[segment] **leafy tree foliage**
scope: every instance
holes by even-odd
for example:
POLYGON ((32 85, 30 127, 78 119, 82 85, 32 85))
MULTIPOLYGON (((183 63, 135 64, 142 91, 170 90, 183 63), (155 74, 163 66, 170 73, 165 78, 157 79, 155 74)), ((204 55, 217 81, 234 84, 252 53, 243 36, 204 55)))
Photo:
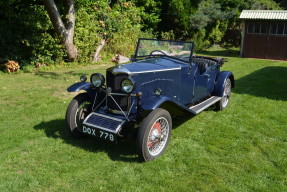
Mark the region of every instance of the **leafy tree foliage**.
POLYGON ((78 10, 79 17, 76 26, 75 42, 78 47, 80 52, 79 57, 79 61, 90 61, 101 39, 105 39, 105 45, 102 56, 104 58, 108 56, 111 57, 111 54, 115 54, 132 55, 136 41, 140 37, 152 37, 152 32, 147 28, 143 31, 145 27, 142 21, 146 21, 152 25, 156 25, 159 20, 157 16, 153 16, 144 12, 145 7, 137 6, 131 1, 125 1, 98 1, 94 2, 86 1, 78 1, 77 7, 81 7, 78 10))
POLYGON ((65 55, 61 45, 59 44, 59 40, 55 36, 47 15, 42 4, 35 0, 9 0, 7 1, 1 1, 0 6, 0 54, 0 62, 2 63, 10 59, 19 61, 21 66, 30 64, 47 62, 52 63, 63 59, 65 55))
MULTIPOLYGON (((120 54, 128 56, 133 53, 135 44, 138 37, 152 37, 168 39, 187 40, 194 40, 198 50, 207 48, 214 44, 218 44, 222 46, 239 46, 240 41, 241 23, 239 15, 243 9, 287 9, 287 0, 92 0, 75 0, 76 16, 74 43, 78 51, 77 62, 84 63, 91 62, 96 51, 100 44, 104 39, 105 45, 100 53, 102 60, 108 60, 115 54, 120 54)), ((50 64, 62 62, 66 60, 67 54, 61 40, 55 31, 50 21, 49 17, 42 1, 36 0, 8 0, 0 2, 0 65, 8 60, 17 60, 22 68, 26 65, 34 66, 38 64, 50 64)), ((60 13, 64 23, 69 19, 65 15, 65 8, 64 1, 58 0, 54 0, 60 13)))
POLYGON ((163 37, 167 36, 176 38, 177 39, 186 39, 192 35, 191 27, 190 22, 190 16, 195 6, 199 1, 200 0, 162 0, 160 5, 159 3, 159 8, 162 12, 158 15, 161 21, 158 26, 159 32, 159 36, 163 37))
MULTIPOLYGON (((151 1, 140 6, 136 6, 134 1, 106 1, 98 0, 94 1, 86 0, 76 1, 76 17, 75 44, 78 49, 79 55, 77 61, 83 63, 90 62, 101 38, 107 39, 107 45, 104 50, 103 54, 103 58, 108 57, 116 53, 128 55, 132 53, 137 37, 152 37, 152 31, 148 25, 156 26, 159 21, 158 16, 145 13, 145 9, 149 9, 155 4, 151 1), (141 31, 145 28, 144 32, 141 31)), ((0 1, 0 23, 2 27, 0 29, 0 63, 4 63, 8 60, 17 60, 22 67, 26 65, 49 64, 58 63, 65 60, 67 56, 60 39, 55 32, 42 3, 36 0, 9 0, 6 2, 0 1)), ((65 8, 63 1, 55 0, 60 13, 64 13, 65 8)), ((61 15, 64 21, 65 23, 65 15, 61 15)))
POLYGON ((221 20, 224 18, 224 14, 221 10, 221 5, 218 3, 216 3, 212 0, 204 0, 199 3, 198 9, 196 12, 196 14, 191 15, 191 26, 195 29, 196 29, 200 30, 205 28, 208 24, 217 20, 221 20))

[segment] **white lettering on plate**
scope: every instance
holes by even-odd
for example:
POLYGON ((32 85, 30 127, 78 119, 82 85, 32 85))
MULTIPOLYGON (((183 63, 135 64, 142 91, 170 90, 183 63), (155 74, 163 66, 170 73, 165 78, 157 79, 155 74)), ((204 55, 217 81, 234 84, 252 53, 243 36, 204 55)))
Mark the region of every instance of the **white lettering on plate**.
POLYGON ((83 132, 86 133, 87 128, 84 126, 83 127, 83 132))
POLYGON ((107 132, 100 131, 100 137, 105 139, 109 139, 110 141, 114 141, 114 137, 113 134, 105 133, 107 132))
POLYGON ((92 129, 92 135, 94 135, 95 137, 96 134, 94 129, 92 129))
MULTIPOLYGON (((100 131, 99 130, 100 134, 99 137, 106 139, 110 139, 108 140, 113 141, 115 140, 114 135, 106 132, 100 131)), ((83 126, 83 132, 88 134, 96 136, 96 131, 97 130, 93 129, 83 126)))
POLYGON ((91 135, 96 135, 95 132, 95 130, 90 128, 88 128, 84 126, 83 127, 83 132, 86 133, 87 133, 91 135))

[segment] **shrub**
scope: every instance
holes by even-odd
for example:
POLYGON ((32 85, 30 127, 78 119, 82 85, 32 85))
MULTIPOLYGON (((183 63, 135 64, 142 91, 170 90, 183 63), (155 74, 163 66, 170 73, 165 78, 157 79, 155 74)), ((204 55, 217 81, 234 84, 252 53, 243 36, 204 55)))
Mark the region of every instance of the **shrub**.
POLYGON ((6 64, 5 62, 6 71, 10 73, 15 72, 19 70, 20 70, 20 66, 18 62, 11 60, 12 61, 9 60, 6 64))
POLYGON ((75 44, 78 49, 78 56, 77 61, 81 63, 88 63, 92 61, 92 57, 96 49, 98 43, 100 39, 98 35, 98 33, 100 29, 97 15, 91 11, 93 13, 89 13, 89 10, 82 8, 84 9, 79 9, 77 12, 77 19, 75 29, 75 35, 74 40, 75 44))
POLYGON ((161 34, 161 38, 167 40, 175 40, 175 35, 173 30, 171 30, 167 32, 162 32, 161 34))
POLYGON ((195 50, 196 52, 205 50, 206 49, 210 47, 211 45, 210 41, 206 38, 206 32, 203 28, 202 30, 199 30, 197 34, 196 34, 192 40, 195 42, 195 50))

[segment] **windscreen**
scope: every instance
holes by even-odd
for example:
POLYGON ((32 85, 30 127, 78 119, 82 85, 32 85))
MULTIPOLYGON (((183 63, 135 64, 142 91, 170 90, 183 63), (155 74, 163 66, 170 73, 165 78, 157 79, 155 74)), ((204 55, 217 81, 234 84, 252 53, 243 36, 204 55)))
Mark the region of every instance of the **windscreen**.
POLYGON ((136 54, 135 56, 137 57, 154 56, 164 56, 164 55, 172 57, 183 60, 189 62, 190 58, 192 54, 193 46, 193 42, 176 41, 158 40, 144 39, 140 39, 138 43, 136 54))

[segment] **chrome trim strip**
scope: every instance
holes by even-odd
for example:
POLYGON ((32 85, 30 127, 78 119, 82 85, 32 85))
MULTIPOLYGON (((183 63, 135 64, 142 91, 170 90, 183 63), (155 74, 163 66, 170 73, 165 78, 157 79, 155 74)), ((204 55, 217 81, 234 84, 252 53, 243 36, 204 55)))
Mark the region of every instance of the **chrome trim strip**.
POLYGON ((202 102, 194 106, 189 107, 190 110, 192 110, 197 107, 197 106, 202 104, 204 103, 208 103, 208 104, 196 111, 193 111, 197 114, 199 113, 208 107, 219 101, 222 97, 213 96, 209 98, 210 99, 205 100, 202 102), (210 103, 207 102, 210 100, 215 100, 210 103))
POLYGON ((216 96, 213 96, 209 98, 210 99, 204 100, 205 101, 199 103, 196 105, 189 107, 189 109, 195 108, 197 106, 203 103, 204 102, 206 102, 214 98, 216 96))
POLYGON ((110 93, 110 95, 123 96, 136 96, 136 94, 131 94, 117 93, 110 93))
MULTIPOLYGON (((119 110, 115 110, 108 108, 107 108, 109 111, 115 114, 117 114, 122 115, 122 111, 119 110)), ((127 111, 123 111, 126 115, 127 113, 127 111)))
POLYGON ((169 69, 157 70, 145 71, 135 72, 131 72, 131 74, 135 74, 146 73, 155 72, 168 71, 176 70, 180 70, 182 68, 171 68, 173 69, 169 69))

